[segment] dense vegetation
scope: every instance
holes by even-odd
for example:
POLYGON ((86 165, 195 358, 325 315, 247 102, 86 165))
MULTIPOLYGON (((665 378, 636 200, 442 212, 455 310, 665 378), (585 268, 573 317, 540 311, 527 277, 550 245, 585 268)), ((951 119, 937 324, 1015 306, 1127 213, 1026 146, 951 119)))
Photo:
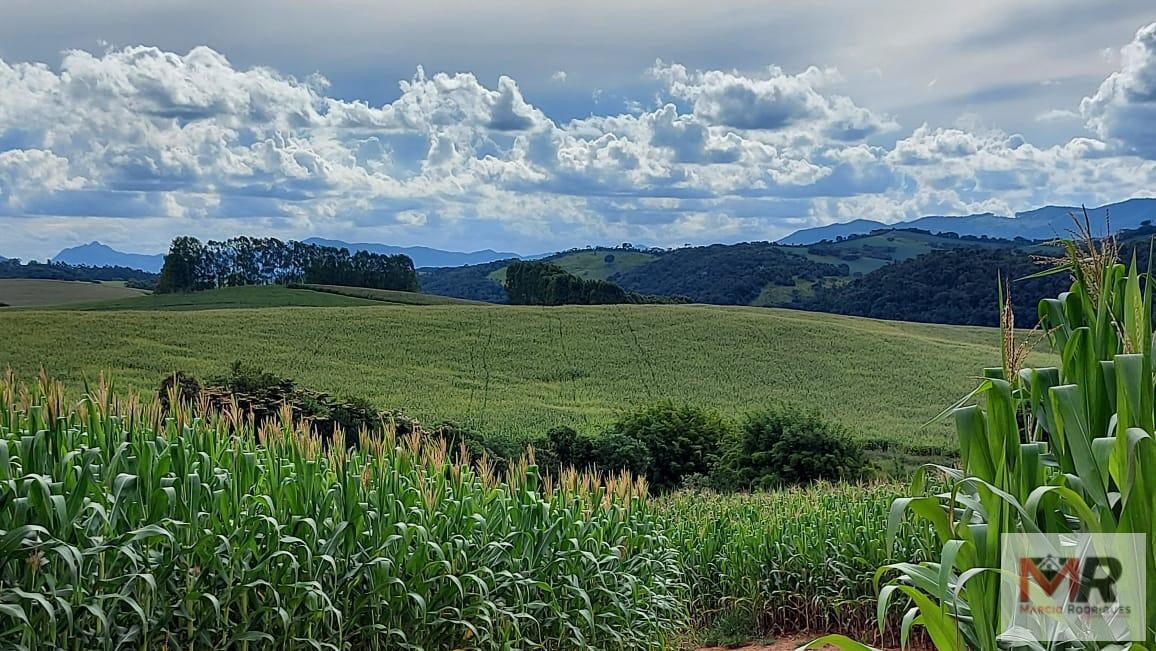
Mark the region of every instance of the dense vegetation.
MULTIPOLYGON (((6 311, 0 315, 0 361, 27 377, 44 368, 74 387, 109 371, 121 382, 151 394, 159 379, 181 368, 203 378, 219 373, 237 358, 329 394, 366 397, 381 409, 403 409, 424 422, 454 421, 482 433, 536 441, 554 426, 568 425, 586 434, 596 434, 627 412, 666 399, 734 416, 784 403, 822 411, 827 418, 848 425, 855 440, 896 453, 950 454, 956 447, 947 423, 923 425, 970 387, 970 378, 999 359, 999 335, 995 330, 885 322, 786 310, 700 306, 588 306, 552 308, 471 305, 396 307, 340 295, 273 287, 245 287, 178 295, 153 296, 124 302, 119 311, 6 311), (345 302, 357 307, 230 309, 279 304, 283 295, 345 302), (165 309, 187 310, 176 320, 165 309), (162 299, 169 300, 156 311, 148 306, 162 299)), ((1033 359, 1044 364, 1055 358, 1041 354, 1033 359)))
POLYGON ((633 292, 627 292, 612 282, 596 279, 583 279, 553 264, 539 261, 515 261, 506 268, 505 286, 508 303, 516 305, 599 305, 656 302, 652 299, 633 292))
POLYGON ((764 242, 676 249, 660 256, 650 263, 612 276, 610 280, 629 290, 651 295, 684 296, 693 302, 726 305, 749 305, 770 285, 793 286, 798 280, 815 281, 828 276, 847 276, 847 267, 813 262, 805 257, 791 253, 782 247, 764 242))
MULTIPOLYGON (((908 513, 934 528, 941 552, 927 562, 885 565, 878 576, 889 580, 880 591, 879 612, 896 605, 905 610, 902 633, 921 625, 937 649, 999 649, 1005 642, 1000 593, 1018 588, 1016 576, 1001 577, 1001 541, 1006 534, 1136 533, 1144 535, 1141 567, 1125 566, 1119 583, 1141 577, 1146 605, 1156 602, 1156 568, 1152 564, 1156 501, 1156 395, 1153 382, 1152 279, 1135 265, 1121 265, 1113 241, 1093 241, 1088 227, 1082 245, 1068 244, 1071 290, 1040 302, 1038 312, 1052 345, 1063 352, 1059 366, 1034 367, 1026 361, 1012 329, 1013 315, 1009 305, 1001 306, 1004 343, 1003 365, 987 370, 977 388, 953 411, 961 452, 960 470, 932 468, 946 487, 937 497, 918 494, 895 501, 895 516, 908 513)), ((1065 619, 1043 612, 1033 617, 1020 612, 1015 639, 1042 642, 1076 636, 1065 619)), ((1151 639, 1156 630, 1156 612, 1146 607, 1140 634, 1120 639, 1121 628, 1091 628, 1101 642, 1151 639)), ((847 650, 863 647, 839 635, 815 640, 814 647, 833 642, 847 650)), ((1102 648, 1097 645, 1065 644, 1071 648, 1102 648)), ((889 525, 888 539, 897 535, 889 525)))
POLYGON ((996 325, 999 321, 998 301, 999 285, 997 277, 1010 281, 1012 297, 1016 304, 1030 306, 1065 289, 1068 281, 1064 274, 1027 279, 1043 269, 1028 251, 1008 248, 965 248, 927 254, 883 267, 848 283, 815 286, 813 298, 797 300, 794 305, 805 309, 892 320, 973 325, 996 325))
POLYGON ((79 403, 65 400, 63 388, 46 380, 23 391, 10 377, 0 383, 0 499, 17 507, 0 509, 4 554, 0 569, 0 642, 20 647, 249 648, 670 648, 688 617, 704 640, 809 629, 871 632, 871 568, 890 559, 921 561, 928 545, 927 530, 908 526, 894 544, 878 537, 897 486, 816 486, 782 493, 726 496, 690 492, 648 501, 646 484, 620 475, 607 480, 570 471, 544 477, 526 458, 497 474, 483 457, 471 468, 439 438, 415 429, 403 436, 391 430, 359 437, 359 449, 346 451, 338 435, 328 447, 288 414, 259 426, 233 410, 191 410, 120 396, 102 384, 79 403))
POLYGON ((762 412, 750 414, 726 441, 722 457, 714 470, 711 484, 716 488, 730 490, 750 490, 811 483, 818 480, 858 480, 869 475, 869 463, 860 445, 853 441, 848 430, 818 414, 790 407, 781 407, 762 412))
POLYGON ((124 267, 112 266, 93 267, 87 266, 75 266, 62 263, 29 261, 25 263, 18 259, 0 259, 0 278, 9 279, 37 279, 96 282, 101 281, 130 281, 142 288, 146 288, 157 279, 157 275, 136 269, 124 267))
POLYGON ((820 484, 771 492, 720 494, 687 490, 655 500, 655 512, 665 520, 669 540, 678 548, 684 579, 690 588, 689 611, 699 642, 714 645, 748 641, 760 636, 796 635, 801 631, 841 631, 896 648, 898 615, 894 613, 885 639, 876 624, 874 576, 876 568, 893 561, 917 562, 928 559, 935 542, 929 527, 901 524, 891 539, 882 535, 892 502, 905 492, 896 484, 820 484))
POLYGON ((103 386, 79 403, 65 400, 62 389, 45 381, 25 392, 9 379, 0 383, 0 587, 0 644, 20 648, 508 649, 663 648, 682 623, 685 611, 679 557, 644 499, 645 487, 626 477, 606 481, 572 472, 546 484, 527 460, 500 477, 481 464, 475 469, 455 463, 455 452, 421 436, 364 438, 357 452, 336 444, 327 448, 290 418, 257 430, 240 413, 170 409, 165 419, 158 403, 118 399, 103 386))
POLYGON ((352 254, 347 250, 294 241, 284 242, 274 238, 255 238, 241 237, 204 243, 192 237, 178 237, 173 240, 158 279, 156 291, 160 293, 188 292, 225 287, 294 283, 298 282, 375 288, 416 292, 420 288, 412 261, 408 256, 378 254, 362 251, 352 254))
POLYGON ((661 492, 690 487, 732 492, 806 484, 821 480, 859 480, 873 475, 872 464, 847 430, 813 413, 784 407, 751 414, 741 423, 707 410, 665 401, 629 412, 598 432, 579 432, 569 427, 552 427, 540 447, 548 466, 571 466, 581 469, 626 470, 646 478, 652 490, 661 492))
POLYGON ((479 265, 426 269, 419 271, 421 287, 427 292, 438 295, 495 303, 505 303, 507 299, 506 292, 502 284, 492 279, 490 275, 515 261, 504 260, 479 265))
POLYGON ((161 382, 157 397, 164 409, 180 403, 206 405, 218 411, 238 408, 260 428, 270 422, 284 420, 287 408, 292 422, 307 422, 323 443, 329 444, 338 430, 351 433, 363 431, 379 434, 389 424, 405 435, 414 430, 412 421, 377 409, 367 399, 351 396, 335 397, 300 386, 294 380, 236 361, 225 374, 208 377, 202 381, 190 374, 178 370, 161 382))
MULTIPOLYGON (((1004 249, 1026 246, 1038 251, 1047 248, 1030 242, 957 236, 951 233, 935 234, 915 229, 888 230, 806 246, 785 246, 763 242, 664 249, 637 249, 627 245, 617 248, 592 248, 560 252, 542 260, 586 280, 608 280, 628 290, 654 296, 679 296, 702 303, 772 306, 798 305, 811 297, 814 286, 834 287, 886 266, 923 255, 963 248, 1004 249)), ((421 270, 423 288, 437 294, 505 303, 503 285, 510 260, 455 268, 421 270)), ((824 309, 818 302, 810 309, 824 309)))

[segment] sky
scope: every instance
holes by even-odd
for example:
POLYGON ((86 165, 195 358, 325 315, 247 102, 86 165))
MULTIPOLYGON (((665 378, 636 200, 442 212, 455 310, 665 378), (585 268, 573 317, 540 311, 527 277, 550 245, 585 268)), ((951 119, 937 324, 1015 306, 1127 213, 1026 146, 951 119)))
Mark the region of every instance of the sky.
POLYGON ((531 254, 590 244, 678 245, 777 239, 801 228, 861 218, 892 222, 924 216, 990 212, 1005 215, 1050 204, 1095 205, 1156 194, 1156 6, 1149 0, 977 0, 969 3, 837 0, 608 1, 432 0, 422 2, 238 0, 5 0, 0 32, 0 256, 44 259, 65 247, 96 240, 132 252, 159 253, 176 234, 218 239, 238 235, 327 238, 462 250, 492 249, 531 254))

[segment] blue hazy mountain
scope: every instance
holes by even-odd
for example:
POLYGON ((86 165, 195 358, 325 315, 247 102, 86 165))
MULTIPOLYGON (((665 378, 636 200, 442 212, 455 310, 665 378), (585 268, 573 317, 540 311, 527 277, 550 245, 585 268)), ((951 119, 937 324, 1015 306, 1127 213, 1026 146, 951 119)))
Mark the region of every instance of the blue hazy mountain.
MULTIPOLYGON (((999 216, 990 213, 961 216, 929 216, 903 222, 888 224, 870 220, 859 219, 849 222, 799 230, 779 240, 781 244, 804 245, 854 235, 866 234, 881 228, 917 228, 935 233, 953 232, 963 236, 968 235, 1012 239, 1019 237, 1032 240, 1045 240, 1067 235, 1073 226, 1072 214, 1083 213, 1079 206, 1046 206, 1038 209, 1016 213, 1014 217, 999 216)), ((1091 224, 1098 235, 1103 235, 1108 224, 1113 231, 1137 228, 1145 221, 1156 221, 1156 199, 1138 198, 1088 209, 1091 224)))
MULTIPOLYGON (((354 251, 364 250, 375 253, 409 255, 417 267, 460 266, 483 263, 498 260, 523 257, 514 253, 485 250, 465 253, 419 246, 404 247, 367 243, 351 243, 320 238, 309 238, 306 243, 344 248, 354 251)), ((94 242, 62 250, 51 260, 74 265, 101 266, 122 266, 156 273, 160 271, 164 260, 164 253, 153 255, 121 252, 99 242, 94 242)))
POLYGON ((468 252, 450 251, 421 246, 404 247, 372 243, 349 243, 338 240, 319 238, 310 238, 303 241, 306 243, 348 249, 352 252, 361 251, 382 254, 405 254, 413 260, 415 267, 452 267, 486 263, 498 260, 524 257, 515 253, 494 251, 490 249, 468 252))
POLYGON ((133 268, 155 273, 160 271, 164 260, 164 254, 142 254, 121 252, 99 242, 95 241, 86 244, 64 249, 51 259, 55 262, 61 262, 73 265, 100 266, 119 266, 133 268))

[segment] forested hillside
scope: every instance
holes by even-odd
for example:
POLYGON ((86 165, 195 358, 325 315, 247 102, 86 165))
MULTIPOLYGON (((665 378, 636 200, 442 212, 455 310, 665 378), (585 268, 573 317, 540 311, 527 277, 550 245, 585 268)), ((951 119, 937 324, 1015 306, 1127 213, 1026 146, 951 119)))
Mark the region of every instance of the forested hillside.
POLYGON ((654 261, 610 278, 625 289, 651 295, 684 296, 693 302, 726 305, 747 305, 752 303, 768 285, 793 286, 799 281, 816 281, 824 277, 849 275, 848 266, 815 262, 766 241, 733 245, 717 245, 673 250, 658 257, 654 261))
POLYGON ((514 260, 503 260, 483 264, 458 267, 433 268, 419 271, 420 285, 424 291, 433 294, 458 298, 496 303, 505 303, 507 299, 506 291, 500 283, 491 278, 491 274, 511 264, 514 260))
POLYGON ((1043 298, 1054 296, 1066 289, 1071 280, 1064 273, 1029 280, 1025 278, 1044 269, 1029 252, 1019 249, 995 248, 968 248, 931 253, 883 267, 847 284, 816 286, 813 298, 796 301, 794 306, 809 310, 893 320, 970 325, 997 325, 999 320, 997 271, 1002 278, 1010 280, 1013 304, 1025 306, 1020 312, 1023 325, 1033 325, 1036 319, 1034 306, 1043 298))

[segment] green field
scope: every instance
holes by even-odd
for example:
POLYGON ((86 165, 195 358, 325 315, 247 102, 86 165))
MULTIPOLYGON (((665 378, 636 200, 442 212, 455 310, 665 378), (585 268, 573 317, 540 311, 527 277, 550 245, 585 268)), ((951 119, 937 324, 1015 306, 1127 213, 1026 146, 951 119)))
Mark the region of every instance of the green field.
POLYGON ((486 302, 435 295, 403 291, 333 285, 311 284, 305 284, 295 288, 300 288, 350 297, 373 300, 378 302, 407 305, 486 305, 486 302))
POLYGON ((201 292, 146 295, 122 299, 70 305, 67 310, 98 311, 208 310, 215 309, 284 307, 291 306, 316 307, 345 307, 379 305, 380 301, 352 296, 302 289, 292 289, 278 285, 233 287, 201 292))
MULTIPOLYGON (((321 391, 369 398, 381 408, 397 408, 426 421, 452 419, 480 430, 525 438, 540 436, 552 424, 571 424, 581 429, 601 426, 628 408, 668 398, 713 408, 731 417, 784 401, 821 410, 842 422, 864 440, 893 443, 903 450, 946 451, 955 448, 949 423, 921 426, 973 387, 982 367, 999 364, 998 333, 992 329, 898 323, 784 310, 698 306, 601 306, 546 308, 499 306, 393 306, 331 294, 298 290, 318 301, 351 301, 362 307, 231 309, 200 309, 238 306, 198 296, 154 297, 129 304, 135 311, 8 311, 0 314, 0 363, 29 378, 42 368, 73 385, 109 370, 121 384, 152 391, 164 375, 179 369, 203 376, 222 373, 234 359, 248 361, 321 391), (180 317, 144 309, 148 304, 161 309, 187 309, 180 317)), ((280 288, 247 288, 250 299, 299 294, 280 288)))
POLYGON ((0 304, 16 307, 49 305, 120 299, 129 299, 147 295, 146 291, 124 287, 123 282, 98 283, 90 282, 37 279, 0 279, 0 304))

